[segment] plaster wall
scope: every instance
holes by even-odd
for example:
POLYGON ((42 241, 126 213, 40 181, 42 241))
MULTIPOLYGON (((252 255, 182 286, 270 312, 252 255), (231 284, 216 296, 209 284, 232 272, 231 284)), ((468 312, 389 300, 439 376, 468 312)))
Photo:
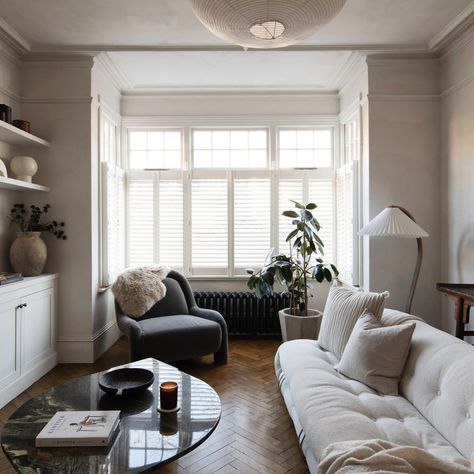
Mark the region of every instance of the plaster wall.
MULTIPOLYGON (((472 29, 466 32, 441 59, 441 118, 442 199, 441 214, 442 225, 441 229, 442 243, 441 251, 442 265, 441 281, 454 283, 474 283, 474 213, 473 209, 474 197, 474 113, 474 33, 472 29)), ((442 314, 442 328, 454 334, 454 306, 448 299, 443 297, 442 314)), ((474 327, 471 322, 470 331, 474 327)))
MULTIPOLYGON (((20 97, 20 61, 8 47, 0 43, 0 103, 8 105, 12 108, 13 119, 22 119, 20 97)), ((22 193, 4 190, 0 190, 0 271, 11 271, 8 255, 10 245, 14 238, 14 230, 9 224, 6 218, 10 209, 14 203, 22 201, 22 193)), ((0 158, 5 164, 10 177, 14 177, 9 168, 9 160, 14 156, 21 153, 21 149, 9 145, 0 141, 0 158)))
MULTIPOLYGON (((424 242, 424 257, 412 311, 434 326, 440 326, 440 297, 435 287, 440 275, 441 224, 440 219, 440 166, 439 149, 440 111, 438 89, 439 66, 437 59, 389 59, 368 57, 368 97, 370 141, 369 145, 370 165, 368 171, 369 190, 368 213, 365 217, 364 224, 390 204, 398 204, 408 209, 420 225, 431 235, 424 242)), ((369 241, 369 253, 363 257, 368 270, 366 286, 375 291, 389 290, 391 294, 386 306, 404 311, 416 258, 416 244, 414 240, 392 238, 382 239, 363 237, 369 241)))
POLYGON ((92 60, 88 58, 77 58, 70 61, 25 61, 22 66, 21 84, 22 110, 24 117, 31 121, 37 134, 51 142, 51 148, 37 151, 36 155, 40 164, 37 181, 51 187, 51 192, 45 196, 35 196, 35 202, 51 204, 51 215, 66 222, 67 241, 58 241, 50 236, 46 237, 49 253, 46 271, 59 273, 58 324, 58 350, 60 362, 93 362, 93 323, 94 315, 91 277, 93 272, 92 235, 92 217, 91 114, 91 74, 92 60))

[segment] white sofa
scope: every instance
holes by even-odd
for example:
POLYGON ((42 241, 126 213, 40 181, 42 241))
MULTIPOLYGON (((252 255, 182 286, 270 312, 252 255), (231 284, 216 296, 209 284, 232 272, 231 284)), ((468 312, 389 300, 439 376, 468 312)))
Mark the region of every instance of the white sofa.
MULTIPOLYGON (((311 472, 315 472, 326 448, 332 444, 343 441, 381 439, 402 445, 419 447, 439 457, 455 462, 472 459, 474 447, 474 347, 417 319, 410 351, 399 388, 400 396, 380 395, 362 383, 349 379, 338 373, 334 366, 339 362, 335 356, 319 347, 317 341, 307 340, 293 340, 281 345, 276 355, 275 365, 280 388, 297 433, 300 445, 311 472)), ((382 319, 384 325, 396 324, 415 317, 393 310, 385 310, 382 319)))

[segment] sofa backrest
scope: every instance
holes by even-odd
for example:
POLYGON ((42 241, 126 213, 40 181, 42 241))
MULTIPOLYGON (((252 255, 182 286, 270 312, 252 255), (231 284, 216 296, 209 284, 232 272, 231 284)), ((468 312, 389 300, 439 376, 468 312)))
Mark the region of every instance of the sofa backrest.
MULTIPOLYGON (((464 456, 470 459, 474 450, 474 348, 469 344, 433 327, 422 321, 416 321, 416 328, 413 335, 411 348, 400 385, 400 394, 413 404, 424 417, 464 456)), ((400 316, 409 316, 403 313, 385 310, 384 318, 392 316, 396 313, 400 316)))

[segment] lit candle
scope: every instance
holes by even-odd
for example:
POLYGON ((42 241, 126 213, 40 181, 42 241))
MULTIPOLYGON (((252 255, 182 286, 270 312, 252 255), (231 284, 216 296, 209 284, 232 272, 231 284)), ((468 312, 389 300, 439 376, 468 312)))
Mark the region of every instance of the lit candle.
POLYGON ((166 410, 172 410, 176 408, 177 404, 178 386, 176 382, 170 381, 165 381, 160 384, 160 405, 161 409, 166 410))

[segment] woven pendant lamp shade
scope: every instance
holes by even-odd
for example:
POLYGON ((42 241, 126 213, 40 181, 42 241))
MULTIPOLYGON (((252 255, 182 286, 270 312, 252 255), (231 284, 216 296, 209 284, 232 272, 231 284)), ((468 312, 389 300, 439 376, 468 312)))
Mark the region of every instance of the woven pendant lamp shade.
POLYGON ((291 45, 312 35, 323 25, 328 22, 342 9, 347 0, 190 0, 191 6, 198 19, 214 34, 225 41, 239 45, 245 48, 279 48, 291 45))

